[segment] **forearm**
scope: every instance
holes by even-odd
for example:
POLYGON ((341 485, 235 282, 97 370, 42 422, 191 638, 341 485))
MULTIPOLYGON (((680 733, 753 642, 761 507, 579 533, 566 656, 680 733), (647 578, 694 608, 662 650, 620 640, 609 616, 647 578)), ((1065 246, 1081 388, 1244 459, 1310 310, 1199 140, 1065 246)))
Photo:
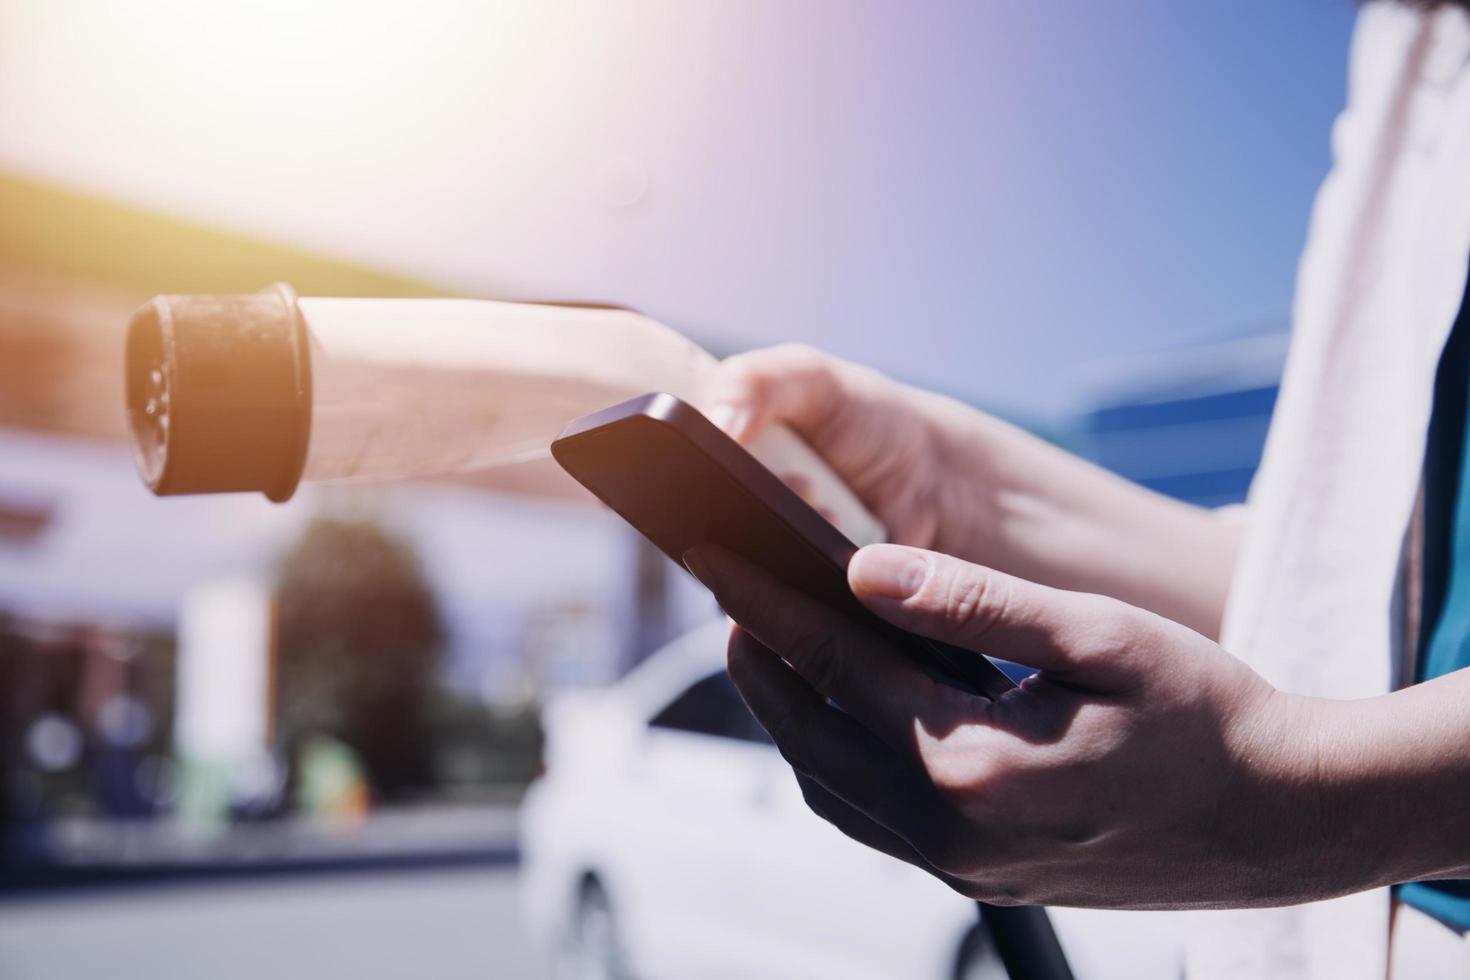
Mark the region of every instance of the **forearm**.
POLYGON ((1109 595, 1184 624, 1211 638, 1217 638, 1241 534, 1239 527, 1207 510, 1173 501, 1124 480, 1008 424, 957 407, 944 409, 940 438, 954 472, 966 475, 948 486, 947 493, 983 496, 978 507, 973 499, 945 508, 974 516, 962 546, 971 552, 963 556, 1054 587, 1109 595))
POLYGON ((1463 670, 1379 698, 1348 702, 1318 702, 1321 806, 1329 848, 1329 890, 1342 892, 1406 881, 1470 877, 1470 670, 1463 670), (1331 881, 1332 872, 1345 877, 1331 881))

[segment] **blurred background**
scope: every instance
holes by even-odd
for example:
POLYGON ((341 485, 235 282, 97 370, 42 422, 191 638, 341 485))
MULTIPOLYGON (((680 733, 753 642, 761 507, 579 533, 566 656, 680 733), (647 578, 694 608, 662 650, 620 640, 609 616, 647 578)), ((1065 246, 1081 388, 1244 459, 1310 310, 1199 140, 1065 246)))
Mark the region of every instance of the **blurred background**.
MULTIPOLYGON (((805 814, 782 767, 722 680, 714 607, 620 523, 576 495, 538 493, 514 470, 430 482, 306 487, 285 506, 252 497, 152 499, 137 478, 123 434, 121 348, 129 313, 155 292, 246 292, 283 279, 303 294, 608 301, 636 307, 720 354, 802 340, 998 413, 1168 494, 1212 506, 1241 500, 1255 468, 1284 353, 1295 264, 1343 92, 1353 5, 1345 0, 1082 3, 619 3, 0 0, 0 977, 237 977, 314 975, 492 977, 995 975, 969 907, 936 885, 868 857, 805 814)), ((1167 924, 1082 915, 1058 923, 1080 976, 1173 976, 1167 924)))

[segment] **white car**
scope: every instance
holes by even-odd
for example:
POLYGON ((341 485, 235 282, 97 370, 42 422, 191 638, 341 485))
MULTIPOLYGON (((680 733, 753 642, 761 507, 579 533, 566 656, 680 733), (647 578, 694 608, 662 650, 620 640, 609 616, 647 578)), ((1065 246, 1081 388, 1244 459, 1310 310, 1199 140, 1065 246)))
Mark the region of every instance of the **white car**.
MULTIPOLYGON (((722 620, 675 640, 609 689, 565 694, 546 709, 546 773, 531 787, 521 814, 522 886, 530 924, 557 977, 656 980, 859 980, 1004 978, 1005 972, 978 923, 977 906, 917 869, 854 843, 809 811, 787 766, 747 710, 724 672, 727 624, 722 620)), ((1053 922, 1078 980, 1112 977, 1172 979, 1181 974, 1173 923, 1167 916, 1052 909, 1053 922)))

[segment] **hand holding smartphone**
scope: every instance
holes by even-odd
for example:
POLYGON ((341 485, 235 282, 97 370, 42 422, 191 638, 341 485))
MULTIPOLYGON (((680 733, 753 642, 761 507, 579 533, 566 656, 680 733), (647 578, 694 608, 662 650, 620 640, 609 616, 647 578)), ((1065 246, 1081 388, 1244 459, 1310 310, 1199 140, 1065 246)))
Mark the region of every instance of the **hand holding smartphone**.
POLYGON ((653 392, 569 422, 551 446, 552 455, 567 472, 682 567, 682 556, 692 548, 718 546, 756 565, 776 579, 875 631, 937 680, 992 699, 1014 686, 1009 676, 983 656, 901 630, 873 614, 851 594, 845 569, 858 548, 768 469, 692 407, 671 395, 653 392))

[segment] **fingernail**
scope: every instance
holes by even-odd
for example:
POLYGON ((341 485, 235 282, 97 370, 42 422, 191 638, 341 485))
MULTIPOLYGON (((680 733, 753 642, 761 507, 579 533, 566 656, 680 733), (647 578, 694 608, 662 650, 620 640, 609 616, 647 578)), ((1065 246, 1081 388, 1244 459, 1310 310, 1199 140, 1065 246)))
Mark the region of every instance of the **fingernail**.
POLYGON ((749 410, 728 404, 720 404, 711 408, 707 416, 710 421, 732 438, 738 441, 749 424, 750 418, 749 410))
POLYGON ((708 565, 695 549, 689 549, 682 554, 681 560, 690 573, 705 587, 710 588, 712 580, 708 565))
POLYGON ((927 577, 928 565, 924 558, 909 548, 889 545, 878 545, 861 549, 854 558, 849 573, 852 586, 857 590, 893 599, 907 599, 920 591, 927 577))

